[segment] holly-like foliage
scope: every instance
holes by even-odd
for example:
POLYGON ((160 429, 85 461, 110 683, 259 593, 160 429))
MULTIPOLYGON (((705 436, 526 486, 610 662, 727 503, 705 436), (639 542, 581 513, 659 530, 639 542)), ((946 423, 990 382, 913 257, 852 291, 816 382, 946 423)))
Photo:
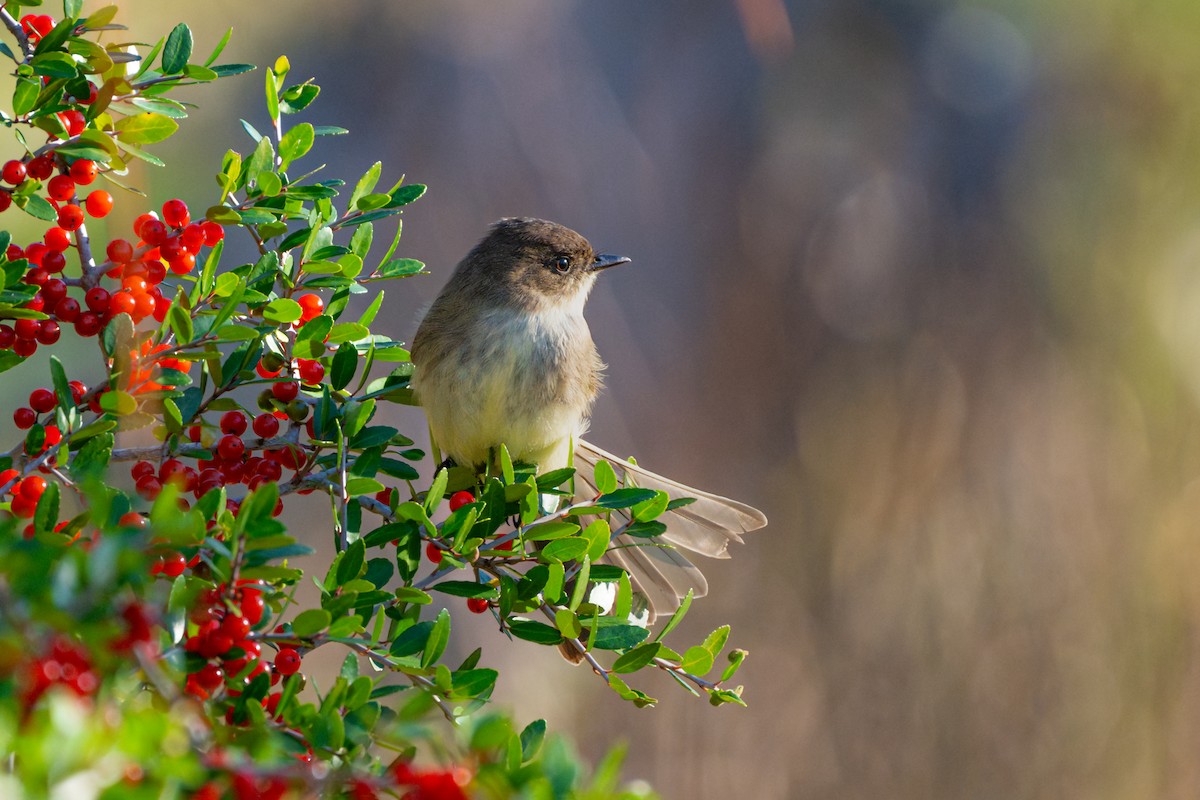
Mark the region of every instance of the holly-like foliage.
POLYGON ((401 228, 380 248, 374 228, 423 196, 427 187, 401 180, 381 191, 378 162, 349 187, 306 159, 318 141, 347 131, 293 120, 312 105, 321 91, 312 81, 289 83, 286 57, 266 69, 266 134, 243 122, 249 144, 225 154, 203 214, 177 198, 137 217, 128 236, 94 243, 87 224, 112 212, 115 193, 137 213, 143 195, 122 183, 132 159, 163 165, 145 148, 173 135, 192 107, 170 97, 177 88, 249 73, 250 65, 217 63, 228 35, 201 62, 183 23, 148 48, 129 41, 112 5, 84 15, 80 0, 65 0, 62 18, 22 12, 23 0, 0 10, 12 44, 0 44, 17 77, 11 108, 2 115, 17 144, 0 170, 0 212, 29 215, 46 225, 41 240, 22 245, 0 230, 0 368, 44 369, 48 381, 12 413, 21 436, 0 464, 0 796, 39 797, 53 791, 111 798, 409 797, 632 797, 618 785, 619 751, 587 777, 568 747, 536 721, 522 727, 488 705, 497 677, 478 648, 460 663, 446 663, 452 617, 437 601, 460 597, 510 638, 572 650, 619 696, 643 707, 656 702, 624 676, 657 669, 716 704, 741 703, 740 688, 724 688, 745 655, 736 649, 713 677, 729 631, 725 627, 680 653, 665 643, 692 599, 653 632, 640 617, 628 574, 603 560, 614 546, 655 546, 669 502, 664 493, 621 484, 610 464, 599 465, 596 496, 576 498, 570 468, 542 474, 499 453, 495 475, 440 468, 422 482, 415 441, 375 418, 384 403, 410 404, 408 351, 371 329, 385 301, 381 284, 425 272, 420 260, 398 256, 401 228), (298 542, 277 518, 290 498, 312 492, 328 496, 331 511, 325 573, 306 576, 291 561, 314 550, 298 542), (88 387, 51 351, 63 335, 95 339, 105 377, 88 387), (337 675, 309 675, 305 656, 316 648, 340 648, 345 658, 337 675), (230 264, 223 251, 233 235, 253 246, 253 263, 230 264), (320 585, 317 605, 299 603, 296 589, 308 577, 320 585))

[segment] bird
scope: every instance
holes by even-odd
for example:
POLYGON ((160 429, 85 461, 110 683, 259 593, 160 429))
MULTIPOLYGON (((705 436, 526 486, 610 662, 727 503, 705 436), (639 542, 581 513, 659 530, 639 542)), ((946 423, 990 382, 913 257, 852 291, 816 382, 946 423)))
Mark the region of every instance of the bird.
POLYGON ((537 464, 540 472, 574 466, 576 497, 595 497, 594 465, 606 459, 627 484, 664 491, 672 498, 695 498, 693 503, 673 508, 660 517, 667 529, 647 546, 611 547, 605 559, 627 571, 649 624, 659 615, 673 612, 690 591, 695 598, 708 593, 707 580, 688 555, 729 558, 728 546, 767 523, 764 513, 746 504, 687 486, 610 453, 583 439, 605 370, 584 315, 585 304, 599 274, 632 261, 626 257, 596 252, 586 238, 568 227, 542 219, 517 217, 500 219, 458 265, 420 323, 411 348, 411 389, 426 414, 433 441, 456 464, 486 471, 503 443, 514 460, 537 464))

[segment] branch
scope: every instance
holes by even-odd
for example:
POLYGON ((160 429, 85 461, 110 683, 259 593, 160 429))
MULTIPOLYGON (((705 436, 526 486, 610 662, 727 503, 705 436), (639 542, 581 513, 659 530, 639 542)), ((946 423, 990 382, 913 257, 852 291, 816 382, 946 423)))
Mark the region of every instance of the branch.
POLYGON ((6 8, 0 8, 0 18, 5 26, 13 35, 17 40, 20 47, 25 58, 23 63, 27 63, 32 57, 34 50, 33 46, 20 23, 8 12, 6 8))

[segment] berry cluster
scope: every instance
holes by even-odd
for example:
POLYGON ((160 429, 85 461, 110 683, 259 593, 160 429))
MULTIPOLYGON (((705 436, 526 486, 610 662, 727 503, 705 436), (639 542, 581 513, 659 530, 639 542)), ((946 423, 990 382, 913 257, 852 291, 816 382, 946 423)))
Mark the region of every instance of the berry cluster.
MULTIPOLYGON (((258 675, 270 673, 273 685, 281 676, 297 672, 299 665, 299 656, 289 648, 279 651, 281 656, 285 651, 296 657, 294 666, 285 656, 285 668, 272 671, 267 662, 261 659, 262 648, 257 638, 251 636, 251 631, 263 621, 267 608, 262 589, 251 582, 243 580, 231 592, 225 583, 201 593, 190 615, 190 634, 185 641, 184 649, 190 655, 186 691, 202 699, 207 699, 222 689, 235 696, 258 675)), ((267 703, 269 712, 274 713, 272 702, 277 705, 279 698, 278 693, 267 703)))
POLYGON ((81 697, 88 697, 97 690, 99 683, 89 655, 82 646, 65 637, 55 637, 46 651, 28 663, 23 676, 22 700, 25 707, 30 708, 50 687, 63 686, 81 697))

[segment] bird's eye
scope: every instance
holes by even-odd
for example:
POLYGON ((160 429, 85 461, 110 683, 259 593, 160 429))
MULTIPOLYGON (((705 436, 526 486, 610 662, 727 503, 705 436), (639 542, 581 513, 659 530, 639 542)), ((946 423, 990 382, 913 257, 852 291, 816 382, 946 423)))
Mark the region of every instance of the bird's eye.
POLYGON ((561 255, 552 260, 551 264, 555 271, 561 274, 565 274, 569 272, 571 268, 571 259, 565 255, 561 255))

